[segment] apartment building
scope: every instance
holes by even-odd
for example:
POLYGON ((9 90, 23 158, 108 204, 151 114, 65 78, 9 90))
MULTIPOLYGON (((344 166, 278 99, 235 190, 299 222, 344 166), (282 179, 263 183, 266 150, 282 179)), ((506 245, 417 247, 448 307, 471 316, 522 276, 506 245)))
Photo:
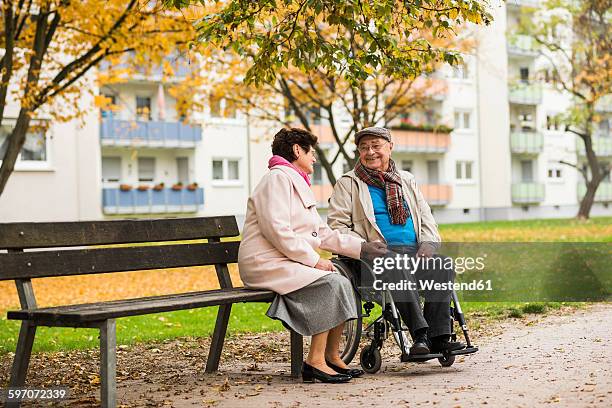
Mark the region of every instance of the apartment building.
MULTIPOLYGON (((206 101, 207 109, 187 122, 179 114, 169 88, 196 67, 173 57, 174 77, 162 79, 161 68, 152 68, 98 90, 110 100, 111 107, 99 111, 85 95, 82 104, 93 106, 82 126, 76 122, 52 124, 44 134, 31 134, 0 203, 0 217, 3 221, 44 220, 73 220, 136 217, 173 217, 203 215, 238 215, 240 224, 244 217, 248 196, 267 168, 271 139, 278 126, 258 122, 235 110, 221 95, 206 101)), ((476 50, 465 58, 464 64, 455 68, 445 67, 434 75, 435 91, 424 109, 410 113, 389 124, 395 144, 393 158, 400 167, 414 174, 439 223, 487 220, 574 216, 586 187, 576 169, 559 164, 559 160, 585 164, 583 142, 560 128, 556 115, 566 110, 572 100, 557 90, 545 62, 530 38, 516 33, 519 16, 530 6, 537 6, 536 0, 512 0, 493 7, 494 24, 475 30, 476 50)), ((600 121, 594 143, 605 167, 612 159, 612 138, 610 134, 612 99, 598 106, 606 120, 600 121)), ((313 188, 322 216, 326 214, 327 202, 333 187, 318 164, 313 175, 313 188)), ((609 178, 599 187, 592 215, 611 215, 612 185, 609 178)), ((311 125, 325 151, 332 155, 337 150, 325 119, 314 117, 311 125)), ((11 123, 8 119, 0 130, 0 153, 11 123)), ((336 177, 349 168, 340 160, 333 166, 336 177)), ((349 128, 351 121, 339 119, 340 133, 349 128)))

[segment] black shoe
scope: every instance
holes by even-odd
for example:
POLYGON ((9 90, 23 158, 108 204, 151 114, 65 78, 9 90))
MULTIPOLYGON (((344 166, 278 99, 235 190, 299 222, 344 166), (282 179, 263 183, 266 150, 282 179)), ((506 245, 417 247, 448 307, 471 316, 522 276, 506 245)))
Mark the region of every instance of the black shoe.
POLYGON ((342 374, 331 375, 324 372, 310 365, 303 361, 302 376, 303 382, 309 382, 313 383, 317 380, 326 383, 344 383, 350 381, 352 377, 350 375, 342 374))
POLYGON ((409 351, 409 355, 423 355, 431 353, 430 352, 429 344, 426 334, 417 335, 409 351))
POLYGON ((349 369, 342 368, 333 364, 326 360, 326 364, 335 371, 341 374, 349 375, 354 378, 360 377, 365 373, 363 370, 359 369, 355 369, 347 368, 349 369))
POLYGON ((431 352, 433 353, 448 352, 452 351, 461 350, 467 346, 464 343, 455 341, 450 341, 449 336, 445 335, 441 336, 435 337, 431 339, 431 352))

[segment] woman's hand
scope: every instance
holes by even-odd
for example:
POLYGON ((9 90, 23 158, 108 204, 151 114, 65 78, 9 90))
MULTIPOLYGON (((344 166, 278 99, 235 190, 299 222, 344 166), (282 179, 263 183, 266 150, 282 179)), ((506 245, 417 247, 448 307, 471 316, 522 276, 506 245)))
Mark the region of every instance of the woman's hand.
POLYGON ((334 271, 333 263, 330 261, 326 259, 320 258, 316 265, 315 266, 316 269, 327 271, 334 271))

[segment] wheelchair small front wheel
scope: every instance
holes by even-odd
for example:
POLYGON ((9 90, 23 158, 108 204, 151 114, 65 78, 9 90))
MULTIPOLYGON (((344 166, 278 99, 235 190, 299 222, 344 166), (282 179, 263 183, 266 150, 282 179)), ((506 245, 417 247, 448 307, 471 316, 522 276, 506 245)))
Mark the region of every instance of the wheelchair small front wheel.
POLYGON ((455 355, 451 355, 447 353, 445 353, 444 352, 443 357, 438 358, 438 360, 442 367, 449 367, 453 365, 455 361, 455 355))
POLYGON ((379 349, 372 346, 373 345, 368 345, 362 349, 360 356, 360 364, 364 371, 370 374, 374 374, 380 370, 382 363, 382 359, 381 354, 379 349))

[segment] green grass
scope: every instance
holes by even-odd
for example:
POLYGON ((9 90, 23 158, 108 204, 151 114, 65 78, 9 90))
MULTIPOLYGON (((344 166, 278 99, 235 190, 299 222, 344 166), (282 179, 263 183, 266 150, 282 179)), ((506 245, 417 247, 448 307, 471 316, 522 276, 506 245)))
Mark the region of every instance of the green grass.
MULTIPOLYGON (((217 311, 217 307, 206 308, 124 318, 117 320, 117 345, 123 344, 127 345, 142 342, 151 342, 180 337, 201 337, 210 336, 214 328, 217 311)), ((98 329, 82 329, 38 327, 34 345, 34 352, 82 349, 99 347, 98 329)), ((257 332, 280 331, 284 329, 281 323, 267 317, 265 313, 269 305, 260 303, 249 303, 233 305, 228 331, 229 335, 245 332, 257 332)), ((0 321, 0 354, 15 351, 20 325, 19 321, 5 320, 5 313, 0 321)))

